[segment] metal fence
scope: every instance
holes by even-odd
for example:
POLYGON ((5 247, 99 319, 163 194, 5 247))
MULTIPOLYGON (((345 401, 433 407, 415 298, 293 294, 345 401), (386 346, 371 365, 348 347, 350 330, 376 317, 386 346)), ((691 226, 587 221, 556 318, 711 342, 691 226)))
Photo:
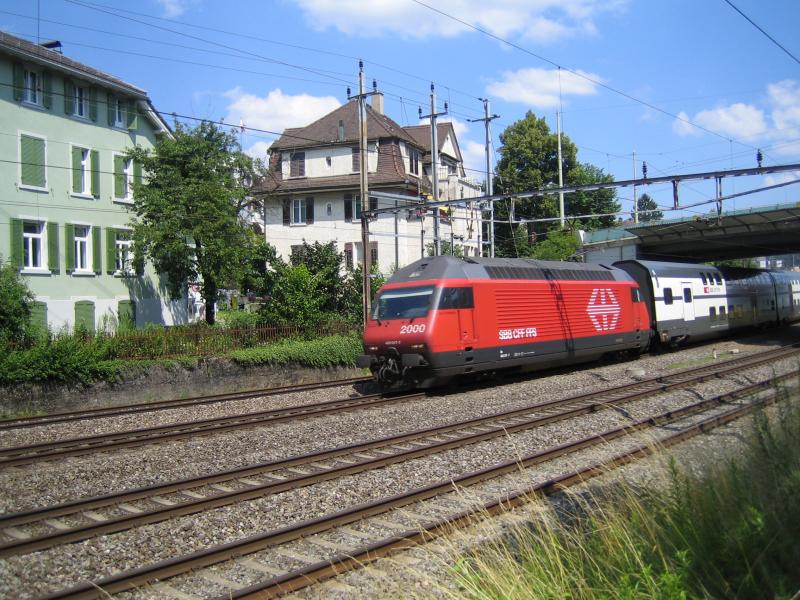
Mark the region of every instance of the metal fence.
POLYGON ((237 350, 262 346, 279 340, 296 337, 310 338, 358 332, 358 327, 350 323, 340 322, 311 327, 297 326, 247 326, 235 328, 223 328, 196 326, 163 328, 165 329, 122 331, 110 333, 87 334, 87 338, 94 338, 93 341, 108 344, 108 353, 115 358, 126 359, 151 359, 187 356, 197 357, 218 355, 237 350))

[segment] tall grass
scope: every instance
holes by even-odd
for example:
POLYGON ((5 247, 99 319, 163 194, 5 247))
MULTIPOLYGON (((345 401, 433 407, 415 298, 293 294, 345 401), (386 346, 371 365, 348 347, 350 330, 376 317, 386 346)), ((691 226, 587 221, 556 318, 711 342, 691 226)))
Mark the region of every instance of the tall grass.
POLYGON ((484 599, 605 599, 790 598, 800 590, 800 411, 795 398, 779 406, 777 419, 758 414, 745 453, 698 476, 683 472, 672 462, 664 485, 643 489, 624 483, 587 496, 569 495, 559 508, 543 507, 548 516, 516 530, 507 539, 488 545, 458 561, 453 576, 466 597, 484 599))

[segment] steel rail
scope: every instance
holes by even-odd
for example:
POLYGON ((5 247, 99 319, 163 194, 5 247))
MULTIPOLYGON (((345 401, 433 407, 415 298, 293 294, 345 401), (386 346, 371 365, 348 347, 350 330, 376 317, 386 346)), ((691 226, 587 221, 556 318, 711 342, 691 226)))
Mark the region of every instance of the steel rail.
MULTIPOLYGON (((46 600, 64 599, 77 600, 100 598, 186 573, 234 558, 352 523, 421 501, 452 492, 456 487, 466 487, 551 460, 558 457, 605 443, 650 428, 664 425, 691 414, 765 389, 771 382, 760 382, 735 391, 641 420, 569 443, 549 448, 515 460, 509 461, 373 502, 351 507, 326 516, 308 520, 232 542, 115 574, 95 581, 85 583, 47 595, 46 600)), ((281 593, 293 591, 281 581, 281 593)), ((252 587, 241 590, 249 593, 262 593, 252 587)), ((796 377, 796 372, 782 376, 783 378, 796 377)), ((573 472, 569 477, 583 480, 573 472)))
POLYGON ((490 516, 500 515, 528 503, 535 497, 546 497, 583 483, 592 478, 607 473, 610 469, 625 465, 692 438, 702 433, 706 433, 752 413, 758 408, 763 408, 778 401, 777 395, 729 411, 721 415, 710 417, 683 430, 660 440, 657 447, 642 444, 631 450, 579 470, 562 475, 528 488, 439 520, 434 520, 402 533, 364 546, 346 554, 341 554, 270 579, 220 596, 213 600, 265 600, 282 596, 360 568, 405 549, 427 543, 459 529, 465 529, 490 516))
POLYGON ((45 415, 0 420, 0 431, 68 422, 93 418, 102 418, 144 412, 172 409, 187 406, 197 406, 220 402, 238 400, 335 387, 373 381, 373 377, 358 377, 331 381, 323 383, 311 383, 288 386, 272 387, 219 394, 184 398, 145 403, 136 403, 72 411, 56 412, 45 415))
MULTIPOLYGON (((659 385, 659 389, 637 383, 625 385, 626 395, 619 397, 619 388, 545 402, 446 425, 275 461, 243 467, 206 476, 181 480, 7 515, 0 517, 0 527, 6 528, 83 512, 102 507, 184 490, 195 489, 221 482, 244 478, 301 465, 313 465, 324 470, 299 476, 281 475, 282 482, 265 484, 244 479, 247 489, 230 490, 185 502, 160 501, 159 509, 106 519, 96 519, 92 524, 69 528, 62 527, 53 532, 30 538, 17 531, 15 540, 0 544, 0 558, 48 548, 60 544, 69 543, 219 507, 374 469, 507 435, 628 403, 656 392, 665 392, 707 379, 707 374, 700 374, 693 379, 659 385), (348 460, 345 467, 320 466, 318 461, 349 455, 357 455, 358 461, 348 460), (394 445, 421 439, 422 447, 398 450, 394 445), (382 456, 376 458, 358 454, 381 447, 392 448, 389 452, 377 450, 382 456), (454 438, 445 434, 464 429, 463 434, 454 438), (567 406, 566 411, 551 413, 553 408, 567 406), (443 441, 436 436, 451 438, 443 441)), ((727 365, 726 371, 742 367, 727 365)), ((762 357, 759 362, 775 360, 762 357)))
POLYGON ((372 394, 356 398, 349 398, 241 414, 110 433, 0 449, 0 469, 11 466, 18 466, 42 461, 122 448, 127 448, 203 435, 264 425, 299 418, 304 418, 348 410, 373 407, 389 403, 418 399, 427 396, 422 391, 410 394, 388 396, 380 394, 372 394))

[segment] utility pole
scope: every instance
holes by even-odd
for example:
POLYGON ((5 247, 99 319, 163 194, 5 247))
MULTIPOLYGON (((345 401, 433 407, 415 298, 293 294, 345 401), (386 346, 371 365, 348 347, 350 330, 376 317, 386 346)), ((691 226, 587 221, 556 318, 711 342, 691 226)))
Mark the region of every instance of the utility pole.
MULTIPOLYGON (((633 219, 635 224, 638 224, 639 220, 638 207, 638 203, 636 186, 634 183, 633 188, 633 219)), ((635 149, 632 153, 633 178, 636 179, 637 175, 636 166, 635 149)))
MULTIPOLYGON (((436 113, 436 100, 434 83, 431 83, 430 106, 430 114, 423 116, 421 106, 418 112, 420 119, 425 118, 430 118, 431 130, 432 181, 433 187, 433 202, 439 202, 438 147, 437 117, 448 114, 448 105, 446 101, 444 104, 444 112, 436 113)), ((434 213, 434 256, 439 256, 441 252, 440 224, 439 210, 437 206, 434 213)))
MULTIPOLYGON (((559 188, 563 188, 563 171, 562 150, 561 139, 562 135, 561 130, 561 112, 557 110, 557 138, 558 160, 558 166, 559 188)), ((563 191, 559 191, 559 208, 560 226, 563 230, 565 226, 565 214, 564 195, 563 191)))
MULTIPOLYGON (((483 122, 485 127, 485 148, 486 170, 486 196, 493 196, 493 184, 491 174, 491 158, 490 145, 491 141, 490 128, 490 122, 500 116, 496 114, 489 116, 489 99, 481 99, 484 106, 484 117, 477 119, 469 119, 470 122, 483 122)), ((494 257, 495 253, 494 236, 494 203, 490 202, 489 208, 490 214, 490 220, 488 232, 489 253, 489 257, 494 257)), ((482 247, 479 252, 482 256, 482 247)))
MULTIPOLYGON (((369 318, 371 306, 371 286, 370 282, 371 260, 369 244, 369 219, 367 213, 370 208, 369 200, 367 142, 367 120, 366 97, 378 94, 376 81, 373 79, 373 92, 364 93, 364 82, 363 61, 359 61, 359 92, 356 98, 358 102, 360 167, 361 230, 362 244, 362 253, 363 319, 365 327, 369 318)), ((348 100, 352 99, 349 86, 347 92, 348 100)))

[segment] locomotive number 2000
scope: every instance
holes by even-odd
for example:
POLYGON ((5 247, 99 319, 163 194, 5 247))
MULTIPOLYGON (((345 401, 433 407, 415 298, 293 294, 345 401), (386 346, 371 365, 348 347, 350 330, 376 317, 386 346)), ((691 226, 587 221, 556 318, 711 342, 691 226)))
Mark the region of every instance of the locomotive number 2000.
POLYGON ((426 324, 413 324, 409 325, 405 325, 401 326, 400 330, 400 334, 423 333, 426 329, 426 324))

